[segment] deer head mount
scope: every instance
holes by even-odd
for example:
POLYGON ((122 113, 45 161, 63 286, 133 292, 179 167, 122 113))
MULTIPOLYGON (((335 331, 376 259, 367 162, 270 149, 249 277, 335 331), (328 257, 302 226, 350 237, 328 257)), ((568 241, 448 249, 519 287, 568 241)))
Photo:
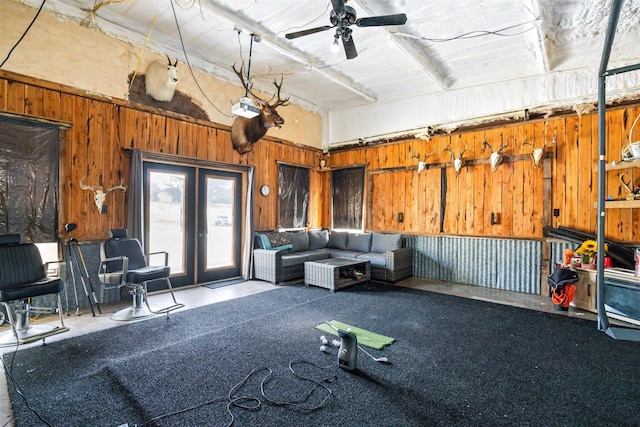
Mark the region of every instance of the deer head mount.
POLYGON ((418 173, 425 169, 426 165, 426 162, 428 158, 435 154, 435 142, 434 145, 434 150, 430 153, 426 155, 425 154, 424 160, 421 160, 421 156, 419 153, 413 154, 410 155, 410 158, 417 158, 418 160, 418 173))
POLYGON ((447 152, 448 151, 451 155, 451 157, 456 175, 460 175, 459 174, 463 166, 465 166, 466 162, 463 158, 463 156, 467 149, 467 144, 465 144, 465 146, 464 150, 460 151, 457 157, 456 156, 452 150, 450 146, 444 149, 443 148, 443 152, 447 152))
POLYGON ((93 192, 94 196, 94 200, 95 204, 100 212, 102 212, 102 208, 107 195, 112 191, 118 189, 126 191, 127 187, 121 184, 121 185, 113 187, 111 185, 106 191, 106 192, 102 190, 102 187, 98 187, 98 188, 84 184, 83 179, 87 176, 85 175, 80 181, 80 188, 84 190, 88 190, 93 192))
POLYGON ((521 147, 524 147, 525 145, 529 145, 532 147, 532 151, 530 154, 534 162, 534 167, 537 169, 542 166, 542 161, 545 152, 545 148, 552 146, 556 144, 556 136, 554 135, 553 139, 550 143, 546 143, 541 147, 536 148, 534 144, 526 141, 526 136, 523 140, 521 147))
POLYGON ((498 150, 494 151, 491 146, 486 140, 486 137, 483 142, 483 148, 482 150, 484 153, 485 147, 488 147, 491 153, 489 160, 490 160, 491 170, 493 172, 497 171, 498 166, 504 161, 504 155, 503 151, 509 144, 508 137, 506 144, 501 144, 498 150))
POLYGON ((267 101, 260 98, 252 92, 252 85, 250 81, 245 81, 244 74, 244 65, 238 71, 234 63, 232 68, 239 78, 247 94, 250 94, 254 102, 256 103, 260 110, 259 114, 252 118, 236 116, 232 125, 231 134, 231 139, 233 146, 240 154, 244 154, 253 150, 253 146, 258 140, 264 136, 269 128, 274 127, 280 128, 285 122, 283 118, 277 113, 276 108, 284 105, 288 105, 289 97, 281 98, 280 93, 283 80, 282 78, 279 85, 274 78, 273 84, 276 88, 274 95, 267 101))

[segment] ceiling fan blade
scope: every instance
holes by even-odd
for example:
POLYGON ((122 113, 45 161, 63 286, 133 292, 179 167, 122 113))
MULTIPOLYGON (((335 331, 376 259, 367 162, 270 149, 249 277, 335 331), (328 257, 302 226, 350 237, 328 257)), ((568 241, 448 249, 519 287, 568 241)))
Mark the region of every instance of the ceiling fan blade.
POLYGON ((343 37, 343 44, 345 52, 347 59, 351 59, 356 58, 358 54, 352 37, 349 38, 345 40, 343 37))
POLYGON ((391 25, 402 25, 406 23, 407 19, 407 15, 403 13, 401 14, 385 15, 361 18, 356 20, 356 25, 360 27, 382 26, 391 25))
POLYGON ((318 27, 285 34, 285 38, 288 39, 293 39, 304 36, 324 31, 328 30, 334 27, 330 26, 321 26, 323 27, 318 27))
POLYGON ((345 1, 343 0, 331 0, 332 5, 334 10, 337 17, 341 18, 345 13, 345 1))

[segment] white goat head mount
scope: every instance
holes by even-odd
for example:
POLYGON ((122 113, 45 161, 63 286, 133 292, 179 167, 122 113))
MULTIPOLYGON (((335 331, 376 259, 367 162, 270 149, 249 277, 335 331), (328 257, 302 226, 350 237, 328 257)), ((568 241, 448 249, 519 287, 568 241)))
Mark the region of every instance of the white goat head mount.
POLYGON ((456 175, 460 175, 459 174, 463 166, 465 166, 466 162, 463 157, 463 156, 467 149, 467 144, 465 144, 465 149, 459 152, 458 156, 455 155, 450 146, 444 149, 443 148, 443 152, 447 152, 446 151, 450 152, 456 175))
POLYGON ((177 68, 178 60, 172 63, 171 58, 167 55, 168 64, 161 60, 157 60, 150 63, 147 67, 145 77, 145 82, 146 94, 157 101, 166 102, 172 101, 178 80, 177 68))
POLYGON ((552 146, 556 144, 556 136, 554 135, 553 139, 550 143, 546 143, 541 147, 536 148, 535 145, 526 141, 526 137, 524 138, 521 146, 529 145, 532 147, 532 151, 530 154, 534 162, 534 167, 537 169, 542 166, 542 161, 545 152, 545 148, 552 146))
POLYGON ((94 196, 94 200, 95 204, 100 212, 102 212, 103 205, 105 201, 107 194, 114 190, 119 189, 126 191, 127 187, 121 184, 121 185, 113 187, 111 185, 106 191, 106 192, 102 190, 102 187, 98 187, 98 188, 84 184, 83 179, 87 176, 83 176, 83 177, 80 181, 80 188, 84 190, 89 190, 93 192, 94 196))
POLYGON ((501 144, 498 150, 494 151, 485 138, 483 142, 483 148, 482 150, 484 153, 485 147, 488 147, 491 153, 490 158, 489 157, 492 172, 495 172, 500 164, 504 161, 504 155, 503 151, 509 144, 508 137, 506 144, 501 144))
POLYGON ((413 154, 410 155, 410 158, 417 158, 418 160, 418 173, 419 173, 426 168, 426 162, 428 158, 435 154, 435 141, 434 144, 434 149, 431 153, 427 154, 424 158, 424 160, 421 160, 421 156, 419 153, 413 154))

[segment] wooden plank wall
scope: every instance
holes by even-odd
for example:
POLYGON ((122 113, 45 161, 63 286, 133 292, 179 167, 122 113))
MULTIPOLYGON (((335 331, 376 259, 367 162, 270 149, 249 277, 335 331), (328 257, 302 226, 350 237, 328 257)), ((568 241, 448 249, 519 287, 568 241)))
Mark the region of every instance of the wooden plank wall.
MULTIPOLYGON (((596 234, 597 174, 595 170, 598 157, 597 134, 597 113, 579 116, 572 115, 436 136, 427 141, 415 139, 367 147, 360 147, 331 153, 331 166, 340 167, 355 163, 366 163, 369 200, 366 228, 372 230, 428 235, 440 234, 516 238, 543 238, 543 225, 568 227, 596 234), (496 172, 492 172, 488 163, 489 151, 481 148, 485 140, 495 149, 508 139, 509 145, 505 150, 506 159, 496 172), (555 145, 547 146, 546 177, 544 168, 535 169, 529 155, 532 146, 522 145, 523 139, 537 147, 555 140, 555 145), (465 167, 456 175, 448 152, 441 151, 450 146, 456 153, 467 147, 464 158, 472 164, 465 167), (435 149, 436 153, 427 160, 427 169, 417 174, 418 159, 410 156, 418 154, 423 157, 435 149), (441 199, 444 184, 446 204, 442 206, 441 199), (403 213, 403 222, 398 221, 398 212, 403 213), (558 209, 558 216, 553 215, 553 209, 558 209)), ((608 161, 619 160, 621 148, 628 143, 630 127, 640 111, 638 106, 610 108, 607 114, 608 161)), ((640 209, 606 209, 606 237, 636 244, 640 242, 640 209)), ((636 186, 640 184, 640 171, 608 171, 607 194, 616 199, 624 198, 626 194, 619 181, 620 172, 625 172, 627 179, 631 176, 636 186)), ((634 129, 633 141, 640 140, 640 129, 634 129)))
MULTIPOLYGON (((597 176, 593 169, 598 158, 596 113, 581 116, 573 115, 437 136, 428 141, 418 139, 333 151, 328 160, 328 167, 339 167, 358 164, 367 164, 366 228, 370 230, 402 232, 407 234, 485 236, 520 238, 542 238, 545 221, 554 227, 563 226, 595 233, 596 219, 597 176), (523 138, 537 147, 555 138, 557 144, 547 149, 550 153, 547 166, 550 176, 544 177, 544 168, 535 169, 528 156, 532 147, 522 145, 523 138), (485 140, 494 148, 508 139, 507 158, 496 172, 491 172, 482 144, 485 140), (457 153, 466 146, 465 158, 472 163, 456 175, 449 154, 441 151, 449 146, 457 153), (435 149, 435 154, 428 159, 428 168, 418 175, 416 155, 424 156, 435 149), (404 222, 398 222, 398 212, 403 212, 404 222), (559 209, 559 216, 551 216, 552 209, 559 209)), ((78 184, 83 175, 88 185, 108 187, 129 180, 129 161, 121 148, 132 148, 212 161, 255 166, 255 228, 260 230, 277 228, 278 161, 314 168, 318 163, 318 150, 267 137, 257 143, 253 153, 242 156, 232 149, 228 127, 143 108, 125 101, 97 97, 73 89, 0 70, 0 111, 62 121, 70 124, 62 149, 64 158, 60 221, 78 223, 77 239, 103 240, 109 228, 125 226, 125 194, 118 190, 107 196, 108 214, 99 214, 90 193, 80 189, 78 184), (257 190, 264 183, 274 189, 268 197, 261 196, 257 190)), ((331 227, 331 173, 313 168, 311 173, 309 227, 331 227)), ((619 159, 620 150, 628 141, 629 130, 640 109, 635 107, 611 108, 607 115, 609 161, 619 159)), ((606 216, 608 237, 619 241, 640 242, 640 209, 609 209, 606 216)), ((616 199, 626 195, 619 182, 620 171, 608 172, 607 193, 616 199)), ((640 186, 640 172, 625 171, 640 186)), ((640 126, 636 126, 632 140, 640 140, 640 126)))
MULTIPOLYGON (((242 156, 232 149, 229 127, 139 108, 126 101, 116 101, 82 93, 73 89, 0 71, 0 111, 65 122, 71 127, 63 133, 64 139, 61 150, 64 161, 62 168, 60 225, 72 221, 79 225, 73 236, 84 241, 104 240, 109 229, 126 226, 125 192, 115 191, 108 194, 106 201, 108 212, 101 215, 94 203, 91 192, 80 189, 79 182, 84 176, 84 183, 95 187, 128 184, 130 162, 122 148, 138 148, 143 150, 231 164, 255 165, 255 228, 261 230, 277 228, 278 161, 309 167, 317 167, 319 150, 297 146, 267 137, 256 144, 253 152, 242 156), (258 189, 263 184, 268 184, 274 191, 266 197, 260 195, 258 189)), ((324 190, 327 173, 312 173, 313 177, 322 184, 312 190, 311 197, 319 203, 324 190)), ((321 221, 327 221, 327 214, 318 209, 313 209, 309 226, 318 226, 321 221)))

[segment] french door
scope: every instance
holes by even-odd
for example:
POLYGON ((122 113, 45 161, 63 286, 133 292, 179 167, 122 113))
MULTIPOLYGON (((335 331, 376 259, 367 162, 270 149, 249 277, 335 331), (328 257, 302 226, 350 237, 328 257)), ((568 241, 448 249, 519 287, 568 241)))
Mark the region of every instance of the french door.
POLYGON ((152 253, 162 251, 168 251, 172 285, 177 287, 211 282, 239 276, 241 263, 242 174, 238 173, 196 167, 150 162, 144 162, 145 224, 145 252, 152 253))

